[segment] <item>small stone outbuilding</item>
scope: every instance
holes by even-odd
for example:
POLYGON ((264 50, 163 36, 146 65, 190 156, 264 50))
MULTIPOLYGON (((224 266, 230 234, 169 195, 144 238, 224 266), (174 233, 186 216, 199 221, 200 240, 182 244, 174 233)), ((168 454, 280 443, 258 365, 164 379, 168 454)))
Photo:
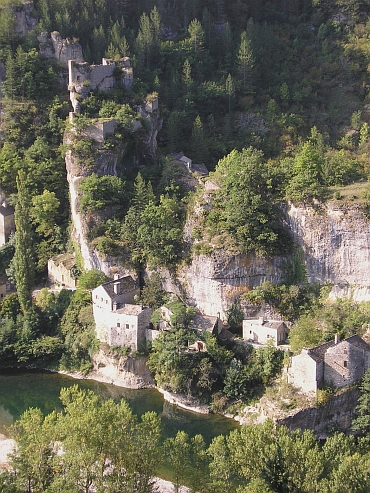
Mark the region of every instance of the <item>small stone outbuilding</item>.
POLYGON ((288 371, 288 381, 300 389, 305 393, 315 393, 320 387, 329 386, 336 388, 347 386, 361 380, 365 372, 370 366, 370 347, 359 335, 355 335, 341 341, 334 340, 309 349, 303 349, 300 354, 291 358, 291 365, 288 371))

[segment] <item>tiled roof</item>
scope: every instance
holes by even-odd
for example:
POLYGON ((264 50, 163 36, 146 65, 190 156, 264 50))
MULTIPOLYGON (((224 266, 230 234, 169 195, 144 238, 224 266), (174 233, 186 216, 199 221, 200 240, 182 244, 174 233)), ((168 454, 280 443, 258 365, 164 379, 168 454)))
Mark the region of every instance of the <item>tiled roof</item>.
POLYGON ((218 319, 218 317, 214 316, 209 316, 198 314, 196 314, 193 319, 190 325, 191 328, 197 329, 199 330, 212 332, 212 331, 217 323, 218 319))
POLYGON ((308 351, 308 355, 309 355, 316 361, 324 361, 324 357, 327 350, 329 348, 335 345, 335 341, 333 340, 309 349, 308 351))
POLYGON ((110 297, 112 300, 117 296, 114 291, 114 284, 119 283, 118 295, 131 292, 137 289, 137 284, 131 276, 126 276, 119 279, 110 281, 102 284, 102 286, 110 297))
POLYGON ((145 308, 144 309, 141 305, 125 304, 122 308, 118 309, 115 313, 128 315, 132 315, 136 316, 140 314, 145 308))
POLYGON ((361 337, 356 334, 354 335, 349 337, 344 340, 351 344, 352 344, 357 347, 365 350, 366 351, 370 351, 370 347, 361 337))

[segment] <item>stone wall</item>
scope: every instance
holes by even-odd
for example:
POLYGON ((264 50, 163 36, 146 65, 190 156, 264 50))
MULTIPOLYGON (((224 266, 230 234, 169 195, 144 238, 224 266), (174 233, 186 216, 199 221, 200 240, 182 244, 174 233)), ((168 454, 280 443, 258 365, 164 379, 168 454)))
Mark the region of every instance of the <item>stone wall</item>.
POLYGON ((342 387, 353 383, 360 380, 369 366, 369 352, 345 341, 344 341, 329 348, 328 349, 325 355, 324 370, 324 379, 326 384, 338 387, 342 387))
POLYGON ((6 207, 0 206, 0 246, 1 246, 8 242, 11 234, 15 232, 14 212, 13 208, 8 206, 6 207))
POLYGON ((316 394, 318 386, 318 382, 322 380, 323 367, 322 363, 318 365, 309 355, 307 349, 303 349, 299 355, 292 357, 291 361, 291 365, 288 372, 288 382, 301 389, 308 394, 316 394))

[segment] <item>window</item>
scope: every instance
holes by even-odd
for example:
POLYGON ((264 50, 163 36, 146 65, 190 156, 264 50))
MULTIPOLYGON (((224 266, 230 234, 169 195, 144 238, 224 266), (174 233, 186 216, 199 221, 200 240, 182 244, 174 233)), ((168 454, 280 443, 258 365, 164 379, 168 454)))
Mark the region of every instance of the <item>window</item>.
POLYGON ((252 331, 250 329, 250 334, 252 334, 252 331))
POLYGON ((120 328, 120 322, 117 322, 117 328, 120 328))
POLYGON ((344 354, 347 354, 347 349, 344 349, 344 354))
POLYGON ((343 365, 346 369, 348 365, 348 363, 349 362, 345 361, 344 360, 343 365))
POLYGON ((126 324, 125 327, 127 329, 129 329, 129 324, 126 324))
POLYGON ((106 300, 105 303, 108 304, 108 300, 106 300))
POLYGON ((268 333, 267 338, 270 338, 270 335, 268 333))

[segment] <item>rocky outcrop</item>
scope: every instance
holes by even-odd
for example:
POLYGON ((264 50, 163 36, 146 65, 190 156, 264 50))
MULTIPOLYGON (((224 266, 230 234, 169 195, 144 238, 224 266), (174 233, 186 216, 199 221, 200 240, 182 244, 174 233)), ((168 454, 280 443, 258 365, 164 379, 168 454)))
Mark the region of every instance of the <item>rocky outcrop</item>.
POLYGON ((108 383, 127 388, 138 389, 154 387, 155 383, 146 364, 147 357, 127 357, 111 356, 100 350, 92 359, 94 367, 93 371, 87 377, 98 381, 108 383))
POLYGON ((311 207, 304 208, 291 205, 285 209, 286 222, 295 243, 302 248, 304 264, 306 268, 308 281, 323 283, 327 282, 333 285, 331 297, 351 297, 357 301, 370 300, 370 223, 362 211, 357 207, 339 207, 330 203, 317 210, 311 207))
POLYGON ((37 21, 34 10, 34 6, 32 1, 26 1, 17 6, 13 7, 15 18, 15 30, 16 35, 21 36, 26 36, 29 32, 35 28, 37 21))
POLYGON ((359 390, 355 388, 350 388, 330 397, 324 405, 314 405, 301 409, 296 409, 289 412, 283 410, 274 403, 270 401, 267 397, 263 397, 256 405, 247 407, 237 416, 233 416, 242 424, 260 424, 264 422, 268 419, 272 419, 277 423, 285 426, 291 430, 302 430, 309 429, 315 434, 317 438, 325 438, 331 435, 334 429, 346 433, 351 432, 351 426, 352 420, 355 416, 355 408, 359 394, 359 390))
POLYGON ((68 67, 68 60, 74 60, 77 62, 83 62, 82 46, 74 39, 67 38, 63 39, 59 32, 53 31, 49 37, 47 32, 43 32, 37 37, 40 44, 40 53, 43 57, 55 59, 64 67, 68 67))
MULTIPOLYGON (((105 259, 90 243, 88 239, 88 232, 94 226, 106 220, 115 211, 107 210, 97 213, 83 214, 79 208, 80 198, 79 185, 82 179, 94 173, 100 176, 118 174, 118 167, 127 144, 125 140, 120 141, 112 152, 104 148, 105 135, 103 139, 95 139, 97 130, 92 122, 90 127, 84 130, 80 137, 77 137, 72 128, 65 136, 64 143, 70 147, 65 157, 70 196, 71 212, 73 224, 72 237, 81 252, 85 269, 98 269, 110 275, 112 266, 118 266, 118 259, 105 259), (79 139, 88 138, 92 139, 95 156, 93 165, 86 166, 78 157, 74 149, 75 142, 79 139)), ((148 131, 143 133, 141 149, 143 159, 148 156, 154 156, 156 147, 156 135, 160 128, 161 122, 158 112, 147 115, 148 125, 148 131)))
POLYGON ((306 429, 311 429, 318 438, 324 438, 330 435, 334 429, 347 433, 351 431, 351 426, 352 420, 355 416, 355 408, 359 394, 359 390, 355 388, 346 391, 338 395, 332 396, 324 406, 317 406, 302 410, 283 418, 276 420, 280 424, 286 426, 290 429, 299 429, 303 431, 306 429))
MULTIPOLYGON (((285 257, 259 257, 253 254, 247 255, 241 254, 233 255, 223 250, 214 250, 210 256, 202 255, 194 256, 190 265, 182 268, 178 275, 178 281, 183 287, 189 303, 197 306, 200 310, 208 315, 224 317, 226 311, 234 301, 238 299, 240 295, 268 280, 275 283, 281 282, 284 274, 284 266, 286 261, 285 257)), ((248 313, 248 307, 244 306, 245 310, 248 313)))

